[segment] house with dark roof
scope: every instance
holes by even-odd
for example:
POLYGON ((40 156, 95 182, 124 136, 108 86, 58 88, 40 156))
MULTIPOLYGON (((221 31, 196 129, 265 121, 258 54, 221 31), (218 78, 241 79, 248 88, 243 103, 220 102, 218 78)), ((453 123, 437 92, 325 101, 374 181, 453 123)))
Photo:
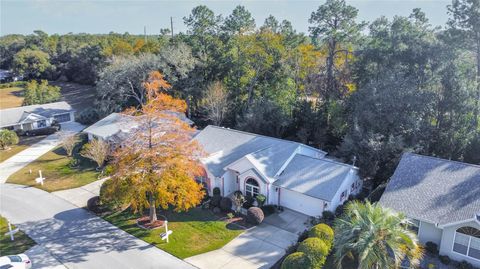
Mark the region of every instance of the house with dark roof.
POLYGON ((357 194, 363 185, 358 175, 358 168, 351 165, 344 164, 326 157, 327 153, 323 151, 300 143, 214 126, 207 126, 194 137, 208 154, 202 161, 205 168, 205 174, 202 181, 211 195, 214 187, 218 187, 224 197, 231 195, 236 191, 240 191, 245 195, 255 197, 260 194, 266 196, 266 204, 278 205, 312 216, 321 216, 324 210, 334 211, 338 205, 343 204, 348 198, 350 194, 357 194))
POLYGON ((74 110, 67 102, 61 101, 63 102, 57 102, 44 104, 25 106, 0 110, 0 128, 19 131, 28 131, 30 130, 48 127, 54 122, 62 123, 74 121, 74 110))
POLYGON ((441 255, 447 255, 451 258, 458 261, 464 260, 480 268, 480 166, 409 153, 404 153, 379 202, 383 206, 401 212, 411 219, 419 238, 422 243, 431 242, 437 244, 441 255))

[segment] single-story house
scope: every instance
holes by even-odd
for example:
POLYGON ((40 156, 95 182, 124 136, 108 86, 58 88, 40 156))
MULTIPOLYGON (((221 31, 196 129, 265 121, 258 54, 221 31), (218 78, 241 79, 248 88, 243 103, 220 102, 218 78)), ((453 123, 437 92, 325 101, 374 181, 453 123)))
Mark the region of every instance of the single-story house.
POLYGON ((348 198, 350 194, 356 194, 361 190, 362 182, 358 175, 358 168, 353 166, 338 162, 326 157, 327 152, 299 143, 245 132, 209 125, 193 138, 200 143, 208 155, 202 161, 205 168, 205 175, 200 179, 211 195, 214 187, 218 187, 223 196, 228 196, 239 190, 245 195, 256 196, 262 193, 266 198, 266 204, 278 205, 312 216, 321 216, 324 210, 334 211, 338 205, 343 204, 348 198))
POLYGON ((25 131, 48 127, 55 121, 59 123, 62 123, 74 121, 74 110, 67 102, 61 101, 63 102, 57 102, 44 104, 25 106, 0 110, 0 128, 12 130, 20 130, 25 131))
MULTIPOLYGON (((95 139, 99 139, 111 143, 118 143, 127 138, 130 132, 134 129, 138 127, 138 122, 137 120, 138 116, 132 116, 120 113, 111 113, 111 114, 100 120, 94 124, 82 131, 87 134, 89 140, 95 139)), ((170 111, 166 112, 176 117, 190 125, 193 125, 193 121, 189 119, 182 113, 170 111)))
POLYGON ((437 244, 441 255, 447 255, 452 259, 459 261, 464 260, 480 268, 480 166, 409 153, 404 153, 379 202, 383 206, 405 214, 414 224, 414 230, 418 232, 419 239, 422 243, 431 242, 437 244))

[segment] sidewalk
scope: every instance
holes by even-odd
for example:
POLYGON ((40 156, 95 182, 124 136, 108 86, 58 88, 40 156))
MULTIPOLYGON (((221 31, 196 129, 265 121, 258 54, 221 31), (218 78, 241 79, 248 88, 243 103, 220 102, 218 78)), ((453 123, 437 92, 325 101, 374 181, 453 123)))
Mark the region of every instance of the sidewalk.
MULTIPOLYGON (((41 156, 46 153, 53 149, 59 145, 61 141, 60 142, 59 132, 48 136, 44 139, 4 161, 0 163, 0 183, 5 183, 9 176, 13 174, 41 156)), ((62 124, 62 131, 66 132, 77 133, 84 129, 85 126, 75 122, 71 122, 62 124)))
POLYGON ((60 191, 52 192, 52 194, 65 200, 73 204, 78 207, 82 208, 87 206, 87 201, 91 198, 99 195, 101 186, 106 179, 104 178, 83 186, 76 188, 65 190, 60 191))

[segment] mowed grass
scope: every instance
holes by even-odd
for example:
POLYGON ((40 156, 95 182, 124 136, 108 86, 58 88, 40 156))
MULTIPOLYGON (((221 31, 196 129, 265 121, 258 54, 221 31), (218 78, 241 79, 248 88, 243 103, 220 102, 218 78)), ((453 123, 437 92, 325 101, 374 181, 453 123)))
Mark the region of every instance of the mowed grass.
MULTIPOLYGON (((5 235, 8 231, 8 221, 4 217, 0 216, 0 256, 20 254, 26 251, 30 248, 35 245, 35 242, 29 237, 21 231, 14 234, 14 241, 11 240, 9 235, 5 235)), ((12 224, 12 229, 16 229, 15 228, 12 224)))
POLYGON ((131 211, 127 210, 104 217, 108 221, 125 231, 177 257, 182 259, 214 250, 220 248, 242 233, 242 230, 227 228, 227 223, 218 219, 210 210, 203 210, 199 208, 193 208, 187 212, 179 213, 170 211, 158 213, 165 215, 168 221, 168 228, 173 231, 169 238, 169 243, 161 240, 160 234, 165 232, 165 228, 160 228, 152 230, 145 230, 136 226, 136 219, 140 216, 131 213, 131 211))
POLYGON ((20 140, 18 144, 10 146, 10 148, 5 150, 0 150, 0 162, 2 162, 16 154, 22 151, 32 145, 40 141, 46 137, 47 136, 34 136, 32 137, 23 136, 19 137, 20 140))
POLYGON ((0 88, 0 109, 2 109, 18 107, 22 106, 23 100, 23 95, 24 89, 20 87, 12 87, 8 88, 0 88))
POLYGON ((32 186, 42 189, 49 192, 79 187, 97 180, 99 174, 95 169, 96 166, 94 162, 80 156, 79 152, 84 142, 78 141, 73 158, 78 162, 75 166, 71 166, 71 159, 68 158, 63 148, 59 147, 43 155, 36 160, 12 175, 6 181, 10 183, 32 186), (40 169, 44 178, 45 178, 43 186, 35 182, 35 178, 37 178, 40 169), (30 175, 30 169, 32 172, 30 175))

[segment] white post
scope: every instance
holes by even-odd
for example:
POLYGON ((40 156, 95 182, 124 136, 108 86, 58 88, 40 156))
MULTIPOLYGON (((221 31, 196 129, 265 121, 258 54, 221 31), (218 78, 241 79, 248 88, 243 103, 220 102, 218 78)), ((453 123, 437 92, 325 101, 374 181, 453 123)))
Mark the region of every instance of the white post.
POLYGON ((14 241, 14 233, 12 231, 11 224, 9 220, 8 222, 8 227, 11 241, 14 241))
POLYGON ((168 226, 168 222, 166 219, 165 221, 165 226, 166 238, 167 244, 169 241, 168 226))

